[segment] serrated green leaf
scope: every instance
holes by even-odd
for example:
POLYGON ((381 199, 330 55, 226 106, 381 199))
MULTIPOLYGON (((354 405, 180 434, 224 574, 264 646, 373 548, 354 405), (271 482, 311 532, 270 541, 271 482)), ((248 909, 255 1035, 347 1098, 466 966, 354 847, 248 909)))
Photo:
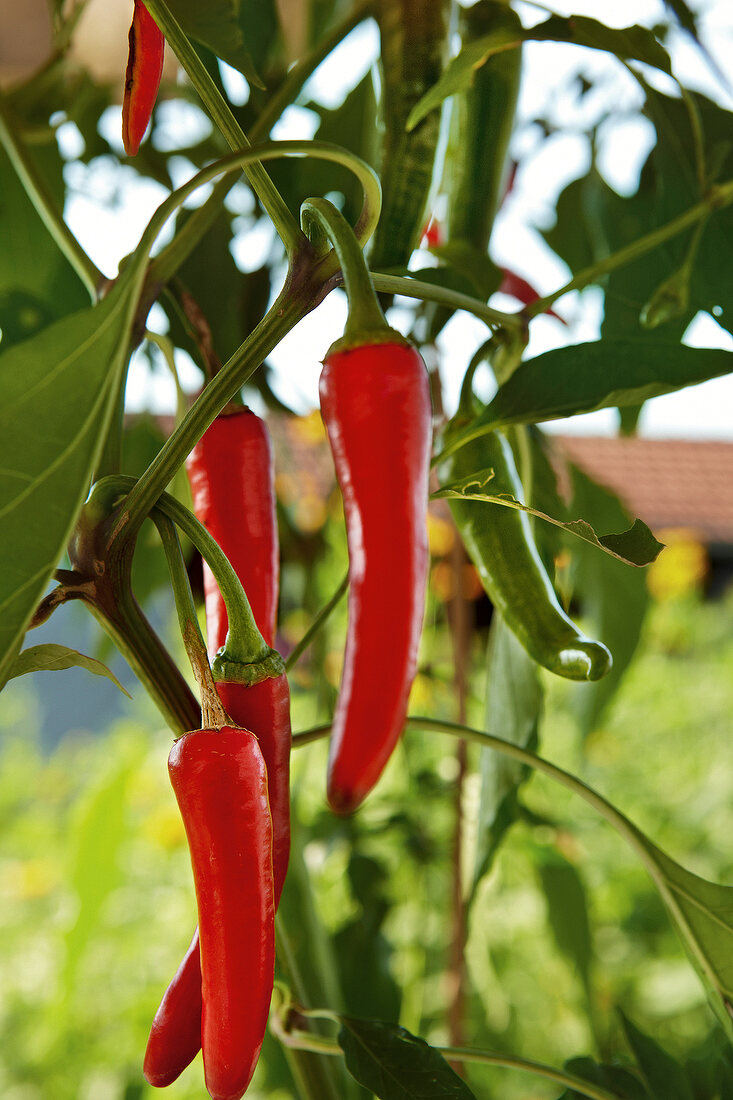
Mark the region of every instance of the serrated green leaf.
POLYGON ((664 547, 654 536, 646 524, 637 518, 629 529, 621 532, 598 536, 591 525, 584 519, 562 521, 521 502, 508 493, 494 494, 486 491, 494 476, 494 470, 484 469, 441 488, 432 494, 434 498, 457 499, 470 499, 492 503, 528 513, 557 527, 575 536, 627 565, 641 567, 653 562, 664 547))
POLYGON ((138 285, 128 279, 119 284, 100 304, 60 320, 0 356, 0 516, 4 536, 0 574, 0 687, 5 681, 25 629, 65 547, 77 513, 89 488, 90 477, 102 446, 126 360, 129 329, 138 285))
POLYGON ((382 1100, 476 1100, 474 1094, 465 1083, 451 1068, 440 1053, 399 1025, 342 1016, 338 1042, 344 1053, 347 1068, 354 1078, 382 1100))
POLYGON ((186 34, 210 49, 220 58, 240 71, 250 83, 259 88, 265 87, 256 70, 244 37, 239 18, 240 0, 208 0, 205 4, 192 0, 168 0, 168 6, 186 34))
POLYGON ((95 675, 108 678, 124 694, 130 699, 129 694, 109 668, 103 662, 62 645, 50 643, 30 647, 22 651, 10 668, 9 679, 39 671, 57 671, 80 666, 95 675))
MULTIPOLYGON (((543 694, 539 673, 539 668, 495 609, 490 632, 486 721, 486 730, 534 752, 538 745, 543 705, 543 694)), ((475 898, 478 885, 491 868, 496 852, 507 831, 518 815, 517 791, 529 773, 527 767, 489 749, 482 749, 480 762, 481 788, 476 859, 472 897, 475 898)))
POLYGON ((499 427, 519 423, 534 423, 572 416, 604 408, 632 404, 730 373, 733 369, 733 352, 720 349, 694 348, 674 343, 616 339, 609 339, 555 349, 522 363, 497 392, 494 398, 476 420, 452 440, 457 444, 499 427))
POLYGON ((440 79, 422 98, 411 111, 407 123, 408 130, 413 128, 448 97, 471 87, 475 71, 499 51, 519 45, 522 41, 547 41, 564 42, 610 52, 623 59, 641 61, 667 73, 671 72, 669 56, 649 29, 636 25, 626 28, 611 28, 591 18, 583 16, 552 16, 542 24, 517 31, 512 28, 501 28, 469 44, 449 63, 440 79))

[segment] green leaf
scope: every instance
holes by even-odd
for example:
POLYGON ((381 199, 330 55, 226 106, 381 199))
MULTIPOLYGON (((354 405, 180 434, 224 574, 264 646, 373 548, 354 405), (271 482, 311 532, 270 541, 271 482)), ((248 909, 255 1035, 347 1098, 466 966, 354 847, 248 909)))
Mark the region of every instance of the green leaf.
MULTIPOLYGON (((240 0, 208 0, 204 5, 196 0, 168 0, 168 6, 186 34, 210 49, 220 58, 240 71, 250 83, 259 88, 265 87, 256 70, 245 41, 240 19, 240 0)), ((241 0, 245 4, 249 0, 241 0)))
POLYGON ((439 81, 423 96, 410 113, 406 124, 409 131, 449 96, 464 91, 472 85, 475 71, 499 51, 517 46, 523 41, 547 41, 564 42, 610 52, 622 59, 642 61, 667 73, 671 72, 669 56, 649 29, 636 25, 626 28, 611 28, 591 18, 580 16, 552 16, 542 24, 519 31, 509 27, 501 28, 469 44, 449 63, 439 81))
MULTIPOLYGON (((584 737, 597 727, 599 719, 614 696, 636 650, 649 602, 646 577, 641 571, 627 569, 621 564, 582 545, 573 545, 573 590, 580 598, 582 608, 597 636, 603 637, 613 655, 613 666, 606 677, 575 692, 574 704, 584 737)), ((628 515, 616 494, 595 482, 577 467, 571 467, 572 495, 571 507, 596 526, 615 526, 628 522, 628 515)))
POLYGON ((730 373, 733 369, 733 353, 719 349, 693 348, 674 343, 610 339, 556 349, 524 362, 499 389, 493 399, 477 419, 455 439, 466 441, 488 430, 515 423, 533 423, 586 413, 602 408, 632 404, 730 373))
MULTIPOLYGON (((537 748, 543 705, 543 694, 538 667, 495 609, 490 632, 486 721, 486 730, 532 751, 537 748)), ((519 814, 517 793, 528 774, 528 768, 490 749, 482 749, 480 762, 481 788, 476 858, 472 899, 480 882, 490 869, 502 839, 519 814)))
POLYGON ((77 667, 85 668, 92 674, 108 678, 130 699, 129 694, 108 667, 98 660, 59 644, 48 643, 27 648, 21 652, 11 667, 8 679, 10 679, 38 671, 54 671, 77 667))
MULTIPOLYGON (((5 153, 0 149, 0 311, 1 348, 4 353, 13 344, 26 339, 54 321, 89 304, 89 297, 80 280, 58 248, 33 206, 5 153)), ((63 202, 62 161, 54 144, 33 150, 33 159, 61 209, 63 202)))
POLYGON ((356 1080, 374 1093, 381 1100, 477 1100, 465 1083, 451 1068, 440 1053, 425 1042, 398 1025, 340 1016, 341 1028, 338 1035, 338 1042, 344 1053, 347 1068, 356 1080))
POLYGON ((393 948, 381 929, 391 907, 384 889, 389 876, 382 864, 369 857, 353 852, 349 861, 348 874, 352 892, 359 909, 356 915, 339 928, 333 937, 344 1007, 347 1012, 375 1018, 398 1019, 401 1005, 401 990, 394 978, 391 968, 393 948), (366 969, 363 964, 367 957, 371 963, 366 969))
POLYGON ((128 336, 138 283, 129 279, 120 284, 99 304, 60 320, 0 356, 0 508, 0 521, 4 535, 0 574, 0 686, 4 685, 25 629, 65 547, 79 509, 89 488, 91 474, 100 452, 117 395, 127 355, 128 336))
POLYGON ((686 870, 649 841, 639 830, 635 829, 639 840, 645 849, 651 862, 650 871, 674 922, 690 959, 705 987, 713 1009, 729 1038, 733 1043, 733 887, 712 883, 686 870))
POLYGON ((590 991, 590 969, 592 958, 592 939, 585 888, 577 868, 555 849, 541 849, 536 866, 546 901, 549 924, 558 947, 574 967, 588 996, 590 991))
MULTIPOLYGON (((609 1090, 623 1100, 650 1100, 649 1094, 644 1086, 633 1073, 621 1066, 599 1064, 589 1057, 577 1057, 567 1061, 564 1066, 565 1070, 576 1077, 609 1090)), ((575 1090, 566 1090, 558 1100, 585 1100, 584 1095, 575 1090)))
POLYGON ((693 1100, 693 1094, 683 1067, 654 1040, 636 1027, 621 1011, 620 1016, 626 1037, 653 1096, 658 1100, 693 1100))
POLYGON ((526 512, 559 528, 597 548, 626 565, 644 566, 655 560, 664 547, 654 536, 646 524, 637 518, 629 529, 618 533, 597 536, 592 526, 584 519, 563 521, 522 503, 509 493, 491 494, 485 490, 494 478, 493 469, 484 469, 440 488, 431 495, 436 498, 457 499, 470 499, 492 503, 526 512))

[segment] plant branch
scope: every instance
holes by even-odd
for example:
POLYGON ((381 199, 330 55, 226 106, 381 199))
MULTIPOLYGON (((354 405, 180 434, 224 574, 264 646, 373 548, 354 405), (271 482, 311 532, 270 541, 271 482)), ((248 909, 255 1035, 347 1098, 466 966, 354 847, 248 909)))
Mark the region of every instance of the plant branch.
POLYGON ((4 97, 0 91, 0 141, 28 197, 49 233, 88 291, 92 302, 96 302, 100 289, 105 281, 104 276, 86 253, 64 221, 54 199, 34 164, 18 133, 4 97))
MULTIPOLYGON (((192 82, 215 124, 233 151, 249 148, 250 143, 200 59, 194 48, 163 0, 152 0, 146 5, 192 82)), ((288 255, 293 256, 302 243, 302 235, 296 221, 261 163, 256 160, 243 168, 250 183, 284 243, 288 255)))
POLYGON ((377 291, 405 296, 438 303, 454 309, 460 309, 473 314, 493 329, 499 328, 520 329, 524 327, 524 320, 521 313, 508 314, 492 308, 472 296, 408 277, 389 275, 371 272, 372 282, 377 291))
POLYGON ((290 670, 309 646, 316 635, 340 601, 347 590, 349 577, 347 572, 336 590, 327 602, 318 612, 313 621, 289 655, 285 663, 286 672, 290 670))
POLYGON ((531 319, 545 311, 565 294, 599 281, 601 277, 631 262, 662 244, 708 216, 713 212, 733 202, 733 179, 724 183, 711 187, 706 198, 662 226, 655 229, 596 263, 589 265, 556 291, 531 303, 522 312, 527 319, 531 319))
POLYGON ((348 301, 348 313, 343 340, 364 339, 365 334, 390 340, 394 340, 394 332, 388 325, 374 289, 361 246, 348 222, 331 202, 323 198, 308 198, 301 205, 301 223, 311 243, 322 258, 327 259, 326 253, 330 242, 341 270, 348 301))
MULTIPOLYGON (((469 1062, 516 1070, 538 1076, 581 1094, 591 1100, 620 1100, 618 1095, 582 1079, 542 1063, 478 1049, 453 1046, 436 1046, 432 1048, 452 1061, 469 1062)), ((285 1026, 278 1013, 274 1013, 270 1021, 270 1030, 286 1047, 333 1055, 342 1055, 342 1050, 335 1040, 285 1026)), ((338 1022, 338 1015, 327 1011, 315 1011, 303 1010, 303 1015, 327 1018, 338 1022)))
MULTIPOLYGON (((295 100, 305 83, 335 47, 361 22, 370 14, 371 4, 367 2, 359 4, 325 36, 319 42, 312 52, 292 66, 280 87, 270 99, 250 130, 249 140, 253 143, 267 137, 285 109, 295 100)), ((174 239, 152 262, 150 272, 151 282, 165 283, 175 273, 217 218, 227 195, 237 181, 240 172, 233 171, 216 184, 207 200, 192 212, 185 225, 176 235, 174 239)))
POLYGON ((208 659, 206 647, 201 630, 177 532, 171 519, 160 509, 156 508, 151 515, 159 534, 169 567, 181 633, 189 660, 201 695, 201 719, 203 728, 220 728, 228 724, 228 718, 217 693, 208 659))

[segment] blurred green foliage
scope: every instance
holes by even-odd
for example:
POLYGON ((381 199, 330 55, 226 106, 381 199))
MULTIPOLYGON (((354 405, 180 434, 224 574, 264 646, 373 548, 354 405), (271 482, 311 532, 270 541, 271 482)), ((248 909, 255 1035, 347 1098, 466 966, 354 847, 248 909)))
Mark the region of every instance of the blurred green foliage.
MULTIPOLYGON (((32 677, 4 696, 0 752, 0 1090, 5 1100, 117 1100, 146 1094, 140 1068, 150 1019, 193 929, 195 909, 184 837, 165 769, 170 739, 142 692, 110 729, 69 733, 50 754, 41 750, 32 677)), ((520 821, 508 834, 470 909, 467 1042, 555 1064, 586 1053, 602 1063, 632 1057, 617 1008, 680 1061, 699 1056, 715 1029, 712 1015, 649 879, 631 851, 585 804, 547 779, 532 775, 521 793, 520 821)), ((324 809, 325 744, 301 748, 294 758, 295 815, 304 858, 342 978, 342 1007, 351 1013, 395 1020, 434 1043, 445 1042, 446 972, 453 781, 456 773, 455 743, 443 735, 409 733, 367 806, 352 820, 336 820, 324 809)), ((707 603, 692 595, 653 604, 639 652, 602 724, 584 743, 571 716, 574 686, 545 675, 548 711, 541 752, 598 788, 689 869, 724 883, 733 875, 728 839, 733 828, 733 749, 728 731, 733 702, 732 592, 723 602, 707 603)), ((446 631, 432 630, 410 710, 452 716, 446 631)), ((471 1066, 467 1076, 477 1095, 517 1100, 557 1097, 558 1088, 521 1074, 471 1066)), ((294 1095, 282 1049, 269 1038, 250 1095, 278 1100, 294 1095)), ((306 657, 294 680, 294 728, 322 719, 313 706, 312 667, 306 657)), ((465 789, 467 868, 474 866, 479 776, 472 774, 465 789)), ((203 1096, 201 1067, 196 1062, 166 1094, 181 1100, 203 1096)), ((484 638, 477 647, 471 706, 480 721, 484 638)), ((343 629, 343 606, 321 641, 327 653, 343 629)))

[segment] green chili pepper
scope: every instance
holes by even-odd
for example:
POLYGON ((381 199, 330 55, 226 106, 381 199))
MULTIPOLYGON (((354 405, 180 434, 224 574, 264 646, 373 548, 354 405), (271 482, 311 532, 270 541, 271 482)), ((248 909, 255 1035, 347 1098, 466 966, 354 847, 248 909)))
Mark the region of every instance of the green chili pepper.
MULTIPOLYGON (((538 552, 526 513, 499 504, 467 499, 449 499, 450 508, 469 555, 477 569, 488 596, 532 658, 550 671, 573 680, 598 680, 610 669, 611 655, 604 645, 583 635, 562 609, 538 552)), ((480 436, 445 459, 440 471, 442 484, 453 483, 489 467, 495 472, 489 490, 493 495, 509 494, 522 502, 523 492, 509 443, 499 433, 480 436)))
POLYGON ((411 132, 406 131, 406 122, 411 110, 441 75, 447 51, 452 0, 376 0, 375 11, 381 38, 382 91, 381 110, 384 129, 381 170, 383 197, 382 213, 374 235, 370 260, 376 270, 406 266, 412 252, 419 243, 426 219, 441 124, 441 111, 437 109, 424 118, 411 132))
MULTIPOLYGON (((455 155, 446 159, 451 167, 451 176, 447 183, 448 199, 446 238, 449 242, 466 241, 483 254, 487 252, 495 214, 501 202, 505 178, 507 154, 514 121, 521 72, 521 47, 513 47, 496 54, 476 70, 470 87, 454 99, 449 146, 455 155)), ((515 12, 499 0, 481 0, 461 13, 461 38, 463 47, 498 30, 515 28, 521 31, 521 23, 515 12)))

